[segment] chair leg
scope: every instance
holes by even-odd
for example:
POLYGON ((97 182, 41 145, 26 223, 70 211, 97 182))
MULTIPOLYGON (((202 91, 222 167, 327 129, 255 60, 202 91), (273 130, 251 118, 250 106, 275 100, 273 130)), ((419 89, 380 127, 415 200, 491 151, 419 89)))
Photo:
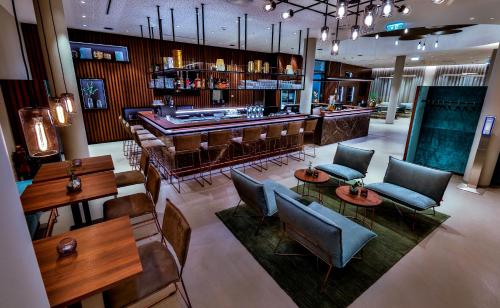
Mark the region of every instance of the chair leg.
POLYGON ((236 207, 235 208, 234 213, 233 211, 233 216, 236 216, 237 211, 242 201, 241 199, 240 199, 236 207))
POLYGON ((321 293, 324 293, 326 291, 326 287, 328 280, 329 277, 333 268, 333 265, 329 265, 329 267, 322 284, 321 289, 321 293))
POLYGON ((255 231, 254 235, 257 235, 260 229, 264 222, 265 216, 263 215, 258 225, 256 230, 255 231))
POLYGON ((189 308, 191 308, 192 307, 188 293, 184 282, 182 278, 182 277, 180 278, 181 284, 182 285, 186 298, 185 300, 183 296, 181 296, 185 302, 188 307, 189 308))

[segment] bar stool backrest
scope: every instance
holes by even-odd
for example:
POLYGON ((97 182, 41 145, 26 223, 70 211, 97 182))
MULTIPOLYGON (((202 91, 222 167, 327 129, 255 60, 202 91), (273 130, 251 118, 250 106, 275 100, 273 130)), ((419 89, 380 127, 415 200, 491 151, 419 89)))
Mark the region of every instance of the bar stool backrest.
POLYGON ((143 148, 141 152, 140 163, 140 169, 144 174, 147 178, 148 171, 149 161, 149 155, 147 151, 143 148))
POLYGON ((148 174, 146 181, 146 191, 150 196, 155 205, 158 201, 161 183, 161 177, 159 173, 156 168, 155 168, 151 165, 149 165, 147 174, 148 174))
POLYGON ((303 121, 297 121, 293 122, 289 122, 287 125, 287 136, 291 136, 298 135, 302 126, 303 121))
POLYGON ((228 145, 231 137, 231 131, 227 130, 223 130, 221 131, 213 131, 208 133, 208 146, 209 148, 216 147, 220 147, 228 145))
POLYGON ((245 128, 243 129, 243 133, 242 142, 254 142, 260 140, 260 137, 262 129, 259 125, 259 127, 253 127, 245 128))
POLYGON ((182 275, 182 269, 186 263, 191 235, 191 228, 187 220, 179 209, 168 199, 167 199, 162 226, 162 235, 166 240, 167 242, 171 244, 181 267, 180 271, 180 275, 182 275))
POLYGON ((305 121, 304 133, 313 133, 315 130, 317 125, 318 119, 313 119, 315 120, 311 120, 305 121))
POLYGON ((176 153, 179 152, 194 152, 199 151, 199 149, 201 141, 201 134, 191 134, 189 135, 184 135, 174 136, 173 141, 176 153))
POLYGON ((269 125, 267 128, 266 139, 276 139, 281 137, 281 133, 283 129, 283 125, 281 124, 276 124, 272 125, 269 125))

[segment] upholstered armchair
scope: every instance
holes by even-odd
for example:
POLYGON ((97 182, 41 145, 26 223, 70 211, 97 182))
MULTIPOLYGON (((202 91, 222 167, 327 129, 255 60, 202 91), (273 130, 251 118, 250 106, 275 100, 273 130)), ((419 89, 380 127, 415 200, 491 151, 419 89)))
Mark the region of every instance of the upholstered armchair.
POLYGON ((231 169, 231 176, 234 185, 240 198, 240 200, 234 211, 234 215, 236 215, 238 208, 242 202, 249 206, 256 211, 259 217, 261 218, 259 224, 255 233, 257 233, 265 219, 267 217, 273 216, 278 211, 274 194, 275 190, 293 199, 299 200, 301 196, 288 188, 272 180, 265 180, 262 182, 258 181, 247 175, 235 169, 231 169))
MULTIPOLYGON (((375 233, 332 210, 318 203, 314 202, 306 206, 294 199, 279 192, 275 192, 275 196, 281 222, 282 222, 283 234, 296 241, 329 265, 328 270, 322 284, 322 290, 324 290, 333 267, 342 268, 372 239, 376 237, 375 233)), ((281 241, 282 236, 275 249, 276 254, 281 241)))
POLYGON ((366 175, 367 170, 375 150, 368 150, 356 148, 339 143, 332 164, 325 164, 317 166, 315 168, 323 171, 343 182, 358 179, 363 179, 366 175))

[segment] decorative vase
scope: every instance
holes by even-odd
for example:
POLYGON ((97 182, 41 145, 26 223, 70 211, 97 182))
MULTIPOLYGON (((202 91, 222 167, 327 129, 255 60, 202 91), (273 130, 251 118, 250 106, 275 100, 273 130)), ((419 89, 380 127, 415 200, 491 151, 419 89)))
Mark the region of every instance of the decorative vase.
POLYGON ((87 100, 87 104, 86 104, 88 109, 90 109, 94 108, 94 103, 92 97, 88 97, 87 100))
POLYGON ((69 181, 67 184, 67 188, 68 192, 74 192, 79 191, 83 188, 82 187, 81 179, 74 174, 72 173, 69 181))
POLYGON ((350 194, 353 195, 357 195, 358 193, 358 188, 354 186, 350 186, 349 191, 350 194))

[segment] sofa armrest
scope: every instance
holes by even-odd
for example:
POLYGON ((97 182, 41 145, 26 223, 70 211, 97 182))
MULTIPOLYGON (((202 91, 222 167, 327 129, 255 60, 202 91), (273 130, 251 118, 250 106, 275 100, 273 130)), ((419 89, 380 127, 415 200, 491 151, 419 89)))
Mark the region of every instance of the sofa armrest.
POLYGON ((281 184, 272 180, 265 180, 261 183, 263 183, 264 189, 264 193, 268 207, 268 211, 267 216, 271 216, 278 212, 277 206, 276 205, 276 201, 274 193, 277 192, 283 195, 285 195, 293 199, 298 201, 301 199, 301 195, 288 188, 281 184))

